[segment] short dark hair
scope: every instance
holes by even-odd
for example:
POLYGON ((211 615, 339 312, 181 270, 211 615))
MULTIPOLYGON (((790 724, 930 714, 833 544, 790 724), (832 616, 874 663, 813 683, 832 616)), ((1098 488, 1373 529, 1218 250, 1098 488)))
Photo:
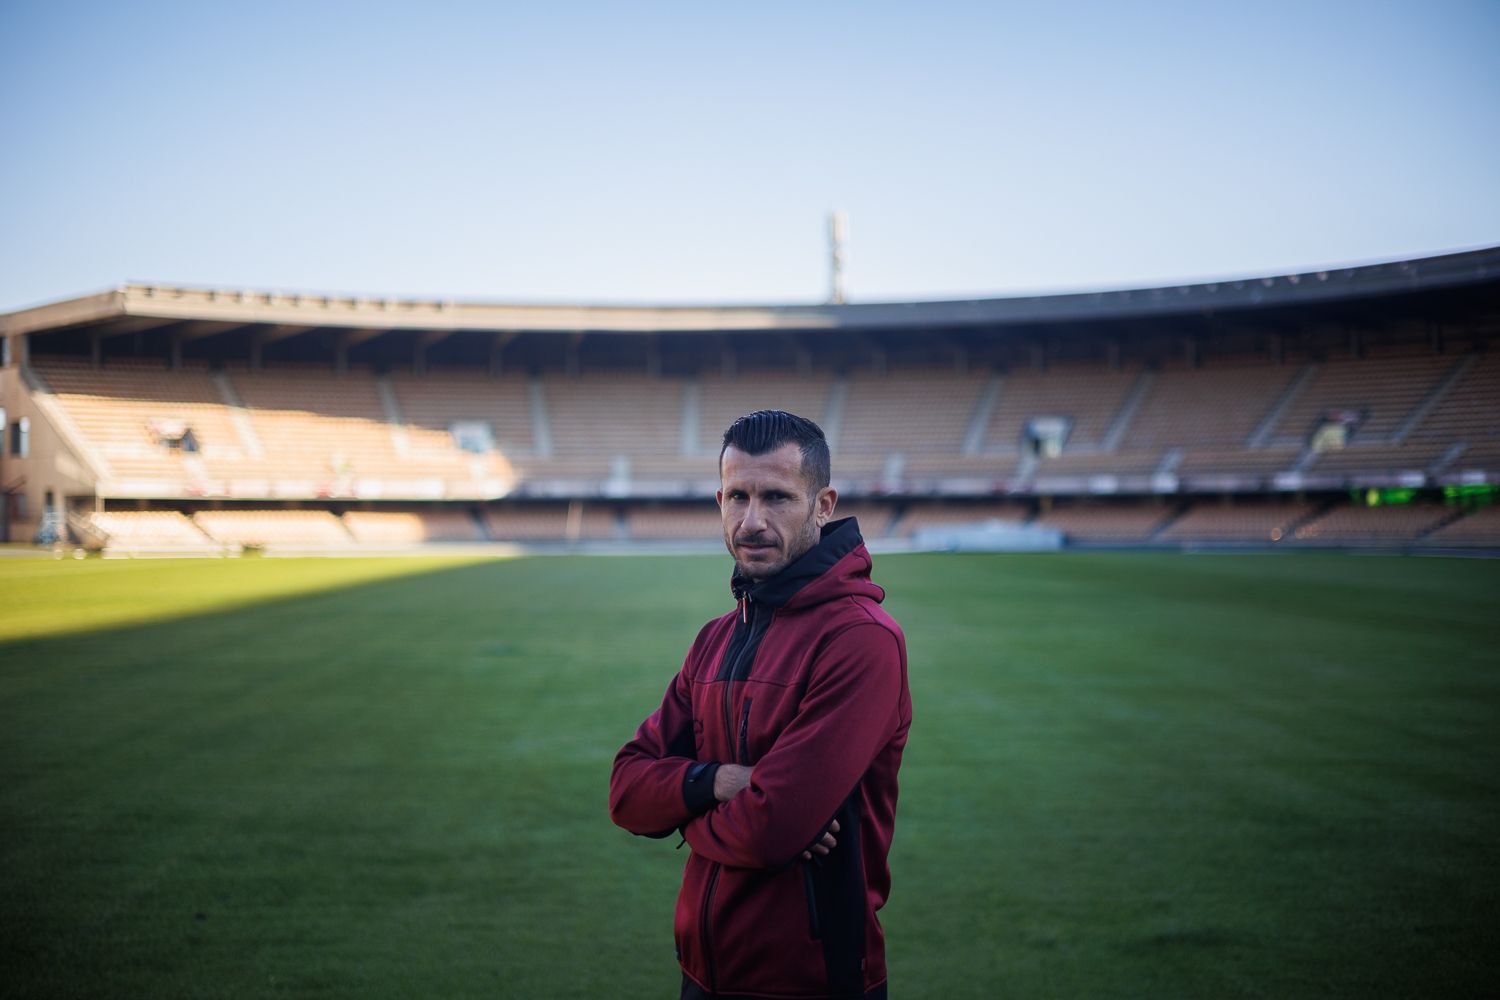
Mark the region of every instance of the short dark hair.
POLYGON ((801 451, 801 471, 803 476, 816 491, 830 485, 831 469, 830 454, 826 438, 821 428, 811 420, 780 410, 757 410, 735 420, 724 433, 720 454, 720 471, 724 452, 731 445, 749 455, 761 455, 790 443, 798 445, 801 451))

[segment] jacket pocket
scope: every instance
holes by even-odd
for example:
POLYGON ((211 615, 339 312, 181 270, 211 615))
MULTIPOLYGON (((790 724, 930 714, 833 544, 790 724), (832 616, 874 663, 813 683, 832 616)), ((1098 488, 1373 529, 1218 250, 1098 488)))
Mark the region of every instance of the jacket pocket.
POLYGON ((738 735, 738 758, 741 763, 750 764, 748 746, 748 722, 753 699, 747 696, 743 701, 741 717, 738 735))

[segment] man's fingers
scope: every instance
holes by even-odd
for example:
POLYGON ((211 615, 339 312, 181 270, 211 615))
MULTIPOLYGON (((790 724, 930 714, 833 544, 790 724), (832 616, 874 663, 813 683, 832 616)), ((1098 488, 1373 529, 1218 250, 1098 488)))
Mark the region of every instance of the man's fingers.
POLYGON ((837 844, 837 840, 834 834, 839 829, 836 821, 831 824, 830 831, 825 833, 808 851, 804 851, 802 856, 804 860, 810 860, 813 855, 826 856, 837 844))

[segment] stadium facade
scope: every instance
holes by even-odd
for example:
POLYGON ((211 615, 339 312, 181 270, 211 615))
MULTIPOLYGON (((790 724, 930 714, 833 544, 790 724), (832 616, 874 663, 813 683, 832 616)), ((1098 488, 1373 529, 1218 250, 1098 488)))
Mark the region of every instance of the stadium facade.
POLYGON ((989 537, 1010 544, 1250 545, 1385 544, 1407 547, 1495 547, 1500 527, 1491 499, 1500 481, 1500 361, 1488 349, 1500 323, 1500 246, 1449 255, 1323 271, 1145 289, 952 301, 792 306, 602 306, 494 304, 135 285, 1 315, 4 525, 11 540, 60 539, 122 551, 333 547, 442 540, 551 542, 714 539, 717 519, 711 503, 718 432, 741 411, 779 405, 819 419, 831 437, 838 487, 873 537, 895 543, 989 537))

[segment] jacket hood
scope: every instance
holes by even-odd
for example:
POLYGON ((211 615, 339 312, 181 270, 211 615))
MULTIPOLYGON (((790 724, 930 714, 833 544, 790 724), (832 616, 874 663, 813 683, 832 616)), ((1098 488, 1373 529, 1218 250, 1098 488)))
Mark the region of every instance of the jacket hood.
POLYGON ((735 572, 730 585, 735 596, 777 608, 798 608, 821 603, 843 596, 862 596, 881 602, 886 592, 870 580, 872 560, 853 516, 829 522, 821 528, 821 541, 774 576, 756 583, 735 572))

